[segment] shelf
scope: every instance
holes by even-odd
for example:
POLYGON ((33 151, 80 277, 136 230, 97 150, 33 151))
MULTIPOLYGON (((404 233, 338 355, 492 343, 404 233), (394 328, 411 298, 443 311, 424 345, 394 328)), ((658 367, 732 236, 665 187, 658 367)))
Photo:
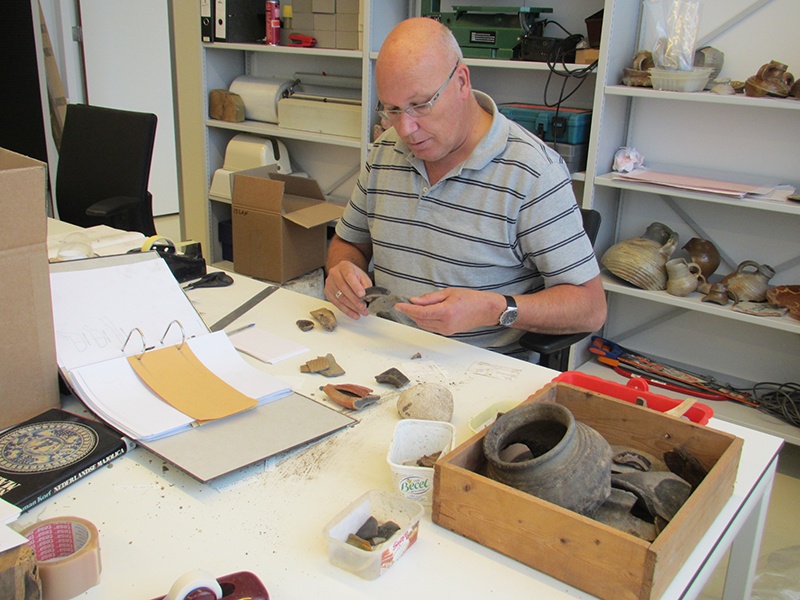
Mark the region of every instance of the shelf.
POLYGON ((210 127, 254 134, 264 136, 270 136, 288 139, 306 141, 353 148, 361 148, 361 141, 357 138, 340 136, 283 128, 278 125, 264 122, 247 120, 243 122, 228 122, 208 119, 205 124, 210 127))
MULTIPOLYGON (((794 426, 777 418, 762 412, 755 408, 732 401, 713 401, 698 399, 698 401, 710 407, 714 412, 715 418, 783 438, 788 443, 800 446, 800 428, 794 426)), ((630 380, 593 360, 580 365, 578 371, 617 383, 626 384, 630 380)), ((685 399, 686 395, 660 388, 652 385, 650 391, 657 394, 681 400, 685 399)))
POLYGON ((713 194, 702 193, 665 186, 660 186, 615 178, 613 173, 608 173, 595 177, 594 185, 644 193, 665 195, 676 198, 681 198, 704 202, 714 203, 796 215, 800 215, 800 203, 787 200, 779 200, 755 198, 731 198, 713 194))
MULTIPOLYGON (((463 63, 470 67, 480 68, 501 69, 517 70, 538 71, 548 72, 550 69, 548 63, 535 61, 529 61, 498 59, 472 58, 464 58, 463 63)), ((567 63, 565 68, 570 71, 574 71, 587 68, 590 65, 567 63)), ((372 60, 376 60, 378 56, 378 52, 371 52, 368 57, 372 60)), ((558 71, 564 71, 565 66, 560 63, 554 67, 558 71)), ((590 74, 595 74, 597 69, 593 69, 590 74)))
POLYGON ((346 50, 327 48, 312 48, 285 46, 269 46, 261 44, 231 43, 202 43, 203 48, 212 50, 235 51, 245 51, 263 53, 290 54, 306 55, 320 58, 325 57, 349 58, 361 60, 363 56, 363 51, 359 50, 346 50))
POLYGON ((619 85, 608 85, 604 87, 606 95, 636 98, 647 98, 651 99, 685 101, 750 107, 795 110, 800 110, 800 100, 769 97, 756 98, 738 94, 731 96, 725 96, 709 92, 676 92, 656 90, 651 88, 619 85))
POLYGON ((685 297, 674 296, 664 291, 654 291, 644 290, 624 282, 605 270, 602 274, 603 287, 607 291, 679 308, 707 314, 714 316, 797 334, 800 334, 800 321, 794 319, 787 314, 781 317, 770 317, 750 315, 732 310, 732 304, 724 306, 701 301, 702 294, 695 292, 685 297))

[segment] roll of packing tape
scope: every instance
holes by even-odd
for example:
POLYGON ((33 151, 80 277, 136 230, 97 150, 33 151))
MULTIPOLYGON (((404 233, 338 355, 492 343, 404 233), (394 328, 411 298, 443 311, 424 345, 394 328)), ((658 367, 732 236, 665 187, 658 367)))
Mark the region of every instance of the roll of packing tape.
POLYGON ((42 521, 23 530, 22 535, 26 536, 35 554, 42 584, 43 600, 66 600, 82 593, 98 583, 101 571, 101 565, 98 530, 90 521, 75 517, 59 517, 42 521))
POLYGON ((185 600, 189 594, 198 590, 207 590, 217 599, 221 599, 223 595, 222 588, 216 578, 208 572, 204 570, 198 569, 184 574, 175 581, 164 600, 185 600))
POLYGON ((156 235, 154 235, 147 238, 144 242, 141 248, 142 252, 146 252, 150 250, 157 244, 161 242, 168 247, 175 248, 175 244, 173 240, 167 237, 156 235))
POLYGON ((242 97, 245 107, 245 119, 274 123, 278 123, 278 101, 287 94, 294 81, 286 80, 270 79, 244 75, 234 79, 230 86, 230 91, 242 97))

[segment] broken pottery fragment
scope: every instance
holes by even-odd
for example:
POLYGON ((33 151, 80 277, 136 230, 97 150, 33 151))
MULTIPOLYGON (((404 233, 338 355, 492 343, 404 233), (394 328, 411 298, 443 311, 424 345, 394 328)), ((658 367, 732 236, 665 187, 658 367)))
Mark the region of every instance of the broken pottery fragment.
POLYGON ((655 540, 657 533, 655 525, 636 516, 631 512, 637 500, 637 496, 631 492, 622 489, 612 488, 610 496, 599 508, 592 518, 600 522, 650 542, 655 540))
POLYGON ((688 482, 692 487, 692 489, 696 489, 708 473, 708 470, 700 463, 698 459, 682 447, 679 446, 670 451, 664 452, 664 460, 669 470, 688 482))
POLYGON ((320 323, 321 326, 327 331, 331 332, 335 330, 338 324, 334 314, 329 308, 320 308, 310 312, 311 316, 320 323))
POLYGON ((375 376, 376 381, 379 383, 385 383, 393 386, 398 389, 408 384, 410 380, 398 369, 393 367, 375 376))
POLYGON ((415 321, 406 315, 394 309, 395 304, 400 303, 407 303, 409 299, 392 294, 388 289, 378 286, 373 286, 365 289, 365 295, 361 298, 367 305, 369 313, 383 318, 413 327, 418 327, 415 321))
POLYGON ((324 357, 319 356, 306 362, 306 363, 300 366, 300 371, 306 373, 318 373, 327 377, 337 377, 345 374, 345 372, 338 364, 332 354, 328 354, 324 357))
POLYGON ((370 551, 380 544, 386 541, 400 529, 399 525, 392 521, 387 521, 380 524, 374 516, 370 516, 358 530, 356 533, 349 533, 346 543, 350 544, 363 550, 370 551))
POLYGON ((454 405, 453 396, 449 389, 442 385, 434 383, 427 382, 415 385, 402 392, 399 397, 397 403, 398 412, 403 418, 442 421, 450 422, 453 415, 454 405))
POLYGON ((310 330, 314 328, 314 322, 306 319, 296 320, 296 324, 300 330, 305 332, 310 330))
POLYGON ((650 515, 655 519, 660 518, 667 522, 671 520, 686 501, 691 493, 692 489, 690 485, 680 477, 668 471, 661 471, 635 472, 612 474, 611 479, 612 487, 627 490, 635 494, 643 503, 650 515))
POLYGON ((375 402, 380 399, 379 395, 373 394, 371 389, 364 386, 353 384, 327 384, 321 389, 332 401, 341 406, 353 410, 358 410, 375 402))

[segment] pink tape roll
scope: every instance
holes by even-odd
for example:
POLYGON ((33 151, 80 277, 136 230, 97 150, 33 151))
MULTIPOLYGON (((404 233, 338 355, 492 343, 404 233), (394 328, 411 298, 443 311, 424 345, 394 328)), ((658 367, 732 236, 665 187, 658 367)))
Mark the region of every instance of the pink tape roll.
POLYGON ((80 594, 97 584, 100 578, 101 566, 98 531, 92 523, 84 519, 73 517, 58 517, 37 523, 23 530, 21 534, 28 538, 28 544, 34 549, 42 584, 43 600, 67 600, 80 594))

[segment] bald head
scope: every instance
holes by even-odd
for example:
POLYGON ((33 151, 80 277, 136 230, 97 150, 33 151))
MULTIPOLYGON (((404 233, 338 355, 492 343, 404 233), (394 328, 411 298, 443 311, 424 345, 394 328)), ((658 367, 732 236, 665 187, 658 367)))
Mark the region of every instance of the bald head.
POLYGON ((396 73, 400 70, 416 70, 420 72, 430 72, 431 67, 439 66, 447 73, 455 63, 464 59, 461 50, 449 29, 437 21, 424 17, 403 20, 389 33, 381 47, 376 64, 377 75, 390 71, 396 73))

